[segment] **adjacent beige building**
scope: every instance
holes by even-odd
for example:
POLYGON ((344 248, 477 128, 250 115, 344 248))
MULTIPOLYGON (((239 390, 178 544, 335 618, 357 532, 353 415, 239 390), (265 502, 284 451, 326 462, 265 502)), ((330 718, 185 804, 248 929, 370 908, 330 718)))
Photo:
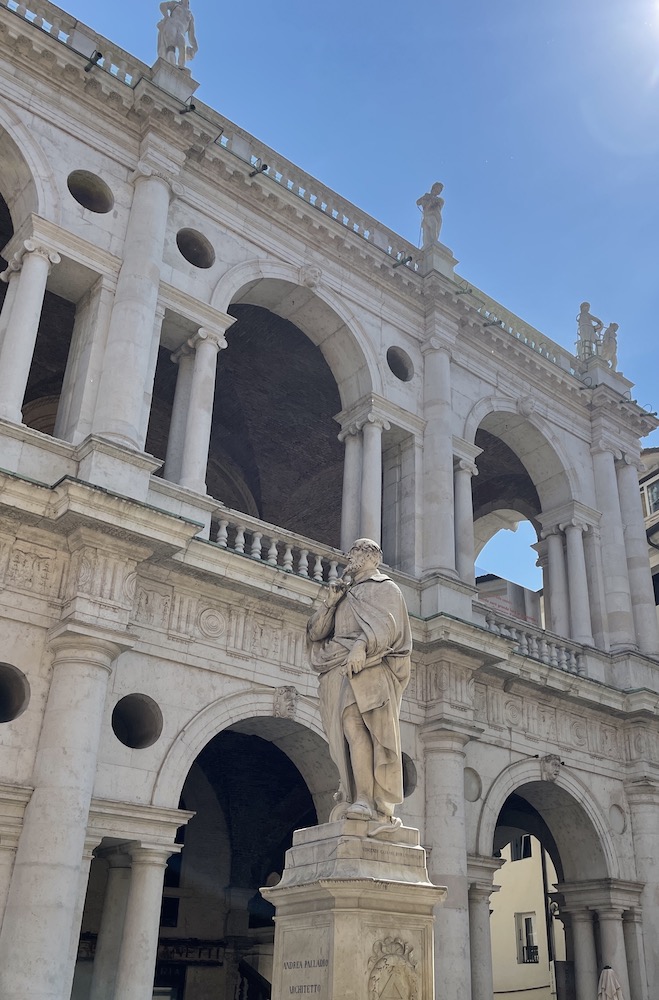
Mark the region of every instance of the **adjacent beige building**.
MULTIPOLYGON (((566 949, 557 1000, 594 1000, 600 965, 613 965, 629 1000, 651 1000, 659 994, 659 761, 657 619, 638 482, 640 440, 658 421, 630 400, 630 382, 602 355, 573 356, 471 283, 447 247, 432 241, 421 251, 196 98, 191 72, 160 59, 147 66, 46 0, 0 0, 0 619, 0 996, 5 1000, 224 1000, 267 995, 272 966, 273 914, 258 889, 278 876, 293 830, 327 820, 336 786, 304 643, 305 622, 355 536, 375 537, 410 609, 416 651, 401 718, 406 794, 400 815, 421 832, 433 881, 450 891, 436 918, 437 1000, 491 1000, 495 986, 491 957, 493 890, 503 853, 517 837, 534 836, 551 858, 566 949), (484 599, 475 586, 474 555, 502 524, 530 520, 543 573, 544 611, 484 599)), ((527 954, 543 947, 538 900, 515 912, 527 954)))

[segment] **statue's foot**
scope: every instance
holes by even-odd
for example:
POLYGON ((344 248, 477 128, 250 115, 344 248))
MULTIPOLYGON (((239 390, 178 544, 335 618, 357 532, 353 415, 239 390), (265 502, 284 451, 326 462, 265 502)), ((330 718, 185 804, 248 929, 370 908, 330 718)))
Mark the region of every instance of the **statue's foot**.
POLYGON ((358 799, 349 806, 345 814, 347 819, 353 819, 372 820, 374 817, 374 812, 370 805, 363 799, 358 799))

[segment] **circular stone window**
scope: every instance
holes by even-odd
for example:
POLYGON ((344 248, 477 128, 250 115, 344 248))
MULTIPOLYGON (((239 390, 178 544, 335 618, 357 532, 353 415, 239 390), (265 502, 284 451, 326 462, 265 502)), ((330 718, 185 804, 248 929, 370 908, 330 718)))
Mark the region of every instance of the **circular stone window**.
POLYGON ((0 663, 0 724, 12 721, 21 715, 25 710, 28 704, 30 696, 30 688, 26 677, 19 669, 8 663, 0 663))
POLYGON ((82 170, 77 170, 68 175, 67 182, 68 189, 75 200, 86 209, 97 214, 106 214, 111 211, 114 205, 114 197, 110 188, 100 177, 88 171, 82 170))
POLYGON ((153 745, 161 735, 163 724, 162 712, 156 702, 145 694, 130 694, 121 699, 116 705, 112 714, 112 727, 116 736, 124 745, 136 749, 142 749, 153 745))
POLYGON ((390 347, 387 352, 386 356, 389 367, 393 374, 400 380, 404 382, 410 381, 414 375, 414 368, 411 360, 407 353, 400 348, 396 347, 390 347))
POLYGON ((178 248, 183 257, 195 267, 206 269, 212 267, 215 261, 215 251, 208 239, 196 230, 186 228, 178 231, 176 241, 178 248))
POLYGON ((403 752, 402 757, 403 783, 403 790, 404 798, 408 798, 416 789, 418 779, 416 766, 411 758, 403 752))

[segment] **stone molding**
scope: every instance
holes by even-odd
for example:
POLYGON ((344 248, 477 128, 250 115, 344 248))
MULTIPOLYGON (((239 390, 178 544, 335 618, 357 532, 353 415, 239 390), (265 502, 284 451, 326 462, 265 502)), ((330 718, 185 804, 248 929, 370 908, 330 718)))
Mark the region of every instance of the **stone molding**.
POLYGON ((178 827, 187 824, 194 815, 194 812, 157 806, 132 804, 98 798, 94 798, 91 802, 88 825, 88 836, 100 843, 103 838, 108 837, 123 843, 126 850, 132 849, 133 845, 146 849, 159 850, 167 849, 172 854, 177 848, 174 842, 178 827))

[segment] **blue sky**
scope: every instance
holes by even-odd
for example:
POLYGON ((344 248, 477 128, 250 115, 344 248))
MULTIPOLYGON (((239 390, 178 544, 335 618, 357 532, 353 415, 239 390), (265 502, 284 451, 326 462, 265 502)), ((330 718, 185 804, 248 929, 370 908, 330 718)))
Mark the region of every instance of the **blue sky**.
MULTIPOLYGON (((587 298, 596 316, 619 323, 619 367, 636 385, 633 396, 653 410, 659 408, 659 275, 659 0, 464 0, 454 3, 420 0, 413 4, 339 0, 326 4, 191 0, 201 50, 191 65, 200 98, 412 242, 418 242, 420 218, 415 200, 437 179, 445 184, 443 239, 459 258, 461 274, 560 344, 573 350, 578 303, 587 298)), ((64 0, 64 8, 147 63, 155 61, 158 2, 64 0)), ((645 442, 659 446, 659 431, 645 442)))

